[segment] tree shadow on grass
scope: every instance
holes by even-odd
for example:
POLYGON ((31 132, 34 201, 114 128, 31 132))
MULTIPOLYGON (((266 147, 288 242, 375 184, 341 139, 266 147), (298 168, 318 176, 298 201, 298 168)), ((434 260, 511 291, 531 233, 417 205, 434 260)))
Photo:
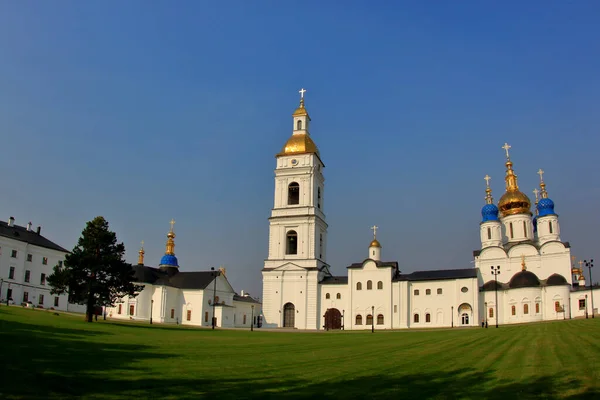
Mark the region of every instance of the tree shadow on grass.
MULTIPOLYGON (((98 379, 94 378, 94 374, 103 373, 111 373, 118 377, 119 371, 141 369, 133 363, 163 359, 172 356, 152 352, 153 347, 137 344, 103 343, 94 338, 105 335, 112 337, 112 333, 82 329, 81 330, 24 323, 4 320, 0 322, 1 363, 0 374, 3 382, 0 386, 0 398, 61 398, 93 394, 104 384, 98 379)), ((121 385, 115 380, 114 385, 121 385)))

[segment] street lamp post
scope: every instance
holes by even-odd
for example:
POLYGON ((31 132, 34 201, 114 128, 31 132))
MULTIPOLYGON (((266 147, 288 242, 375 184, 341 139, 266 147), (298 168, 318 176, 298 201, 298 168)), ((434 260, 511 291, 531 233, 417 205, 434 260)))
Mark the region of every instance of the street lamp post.
POLYGON ((374 333, 374 306, 372 306, 372 315, 371 313, 372 317, 372 333, 374 333))
POLYGON ((453 311, 454 307, 452 305, 451 308, 451 327, 453 328, 454 325, 453 320, 454 313, 453 311))
MULTIPOLYGON (((594 265, 593 264, 594 260, 592 258, 590 261, 584 260, 585 266, 588 267, 589 271, 590 281, 590 292, 591 298, 592 314, 592 318, 594 318, 594 306, 593 287, 593 283, 591 271, 594 265)), ((586 306, 587 308, 587 304, 586 302, 586 306)))
POLYGON ((485 318, 485 328, 489 327, 488 326, 488 315, 487 302, 484 303, 485 309, 484 308, 485 318))
POLYGON ((496 323, 496 328, 498 328, 498 322, 499 318, 498 311, 498 286, 497 277, 500 273, 500 266, 491 266, 491 271, 495 278, 495 303, 496 313, 495 317, 496 323))
POLYGON ((571 299, 569 296, 569 314, 571 320, 572 318, 572 312, 571 303, 571 299))
POLYGON ((342 313, 342 327, 341 325, 342 330, 346 330, 344 329, 345 319, 345 310, 343 310, 342 313))
POLYGON ((152 318, 153 308, 153 304, 154 300, 152 299, 151 300, 150 318, 150 324, 152 324, 153 323, 152 318))
POLYGON ((254 321, 254 305, 251 305, 251 331, 253 331, 254 321))
POLYGON ((213 294, 212 321, 212 328, 214 331, 215 327, 215 319, 216 295, 216 276, 217 276, 214 271, 214 267, 211 267, 211 271, 213 271, 213 276, 215 277, 214 279, 213 294))
POLYGON ((586 319, 590 318, 588 316, 588 296, 586 293, 585 298, 585 313, 586 319))

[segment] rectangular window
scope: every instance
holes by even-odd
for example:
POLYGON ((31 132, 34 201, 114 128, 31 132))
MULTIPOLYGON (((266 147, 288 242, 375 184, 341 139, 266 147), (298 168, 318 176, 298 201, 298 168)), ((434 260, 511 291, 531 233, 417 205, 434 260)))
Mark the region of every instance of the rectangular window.
POLYGON ((397 305, 394 305, 394 313, 397 313, 397 305))
POLYGON ((46 275, 45 273, 41 273, 40 282, 41 285, 45 285, 46 283, 46 275))
POLYGON ((28 292, 24 292, 23 295, 23 301, 24 303, 28 302, 28 292))
POLYGON ((191 312, 191 310, 187 310, 187 321, 191 321, 192 310, 191 312))
POLYGON ((526 221, 523 221, 523 228, 524 236, 527 237, 527 226, 526 221))
POLYGON ((553 228, 552 221, 549 221, 549 233, 552 234, 553 232, 553 228))
POLYGON ((17 250, 12 250, 11 253, 11 257, 13 258, 17 258, 17 250))
POLYGON ((440 295, 443 293, 442 288, 438 288, 437 290, 437 294, 440 295))
POLYGON ((59 307, 59 297, 56 296, 54 299, 54 307, 59 307))
POLYGON ((119 304, 118 307, 118 314, 122 314, 122 304, 119 304))
POLYGON ((418 296, 419 295, 419 291, 420 290, 416 289, 414 291, 414 296, 418 296))
POLYGON ((43 265, 47 265, 48 263, 48 259, 47 257, 43 257, 42 259, 42 263, 43 265))
POLYGON ((586 306, 585 301, 585 299, 580 299, 579 302, 579 310, 585 310, 586 306))
POLYGON ((9 288, 7 291, 7 298, 8 300, 12 300, 12 288, 9 288))
POLYGON ((529 309, 528 304, 524 304, 523 307, 523 314, 527 314, 529 313, 529 309))
POLYGON ((27 257, 27 261, 30 262, 32 261, 32 256, 33 258, 32 254, 28 254, 27 257))
POLYGON ((491 228, 489 227, 487 228, 487 232, 488 240, 492 239, 491 238, 491 228))
POLYGON ((11 266, 9 270, 9 274, 8 278, 10 279, 14 279, 15 267, 11 266))
POLYGON ((243 323, 245 326, 246 322, 246 316, 244 313, 243 318, 243 323))
POLYGON ((174 319, 175 311, 174 309, 171 309, 171 319, 174 319))
POLYGON ((205 322, 208 322, 209 314, 207 310, 205 313, 205 322))
POLYGON ((511 308, 511 313, 514 317, 516 314, 516 306, 513 305, 511 308))
POLYGON ((494 316, 494 310, 493 308, 489 308, 489 318, 493 318, 494 316))
POLYGON ((540 312, 540 303, 536 303, 535 308, 536 315, 537 314, 541 313, 540 312))
POLYGON ((511 239, 514 238, 513 225, 511 221, 509 224, 510 237, 511 239))
POLYGON ((431 295, 431 290, 430 289, 426 289, 426 295, 431 295))
POLYGON ((25 276, 24 281, 26 282, 30 282, 30 271, 28 270, 25 271, 25 276))
POLYGON ((59 268, 62 268, 63 266, 63 261, 61 260, 59 260, 58 263, 59 268))
POLYGON ((132 316, 134 315, 134 311, 135 309, 134 305, 130 305, 129 308, 129 315, 132 316))
POLYGON ((40 294, 38 299, 38 303, 39 305, 43 305, 44 303, 44 295, 42 294, 40 294))

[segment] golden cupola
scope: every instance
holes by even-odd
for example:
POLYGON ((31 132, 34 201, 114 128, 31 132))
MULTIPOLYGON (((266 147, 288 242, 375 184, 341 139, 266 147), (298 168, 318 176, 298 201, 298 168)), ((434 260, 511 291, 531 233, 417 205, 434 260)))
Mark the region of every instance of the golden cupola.
POLYGON ((506 152, 507 161, 506 162, 506 175, 505 179, 506 183, 506 193, 499 199, 498 207, 502 216, 504 217, 517 214, 527 214, 531 215, 530 206, 531 208, 531 201, 524 193, 519 190, 517 176, 513 169, 513 164, 510 159, 508 150, 512 147, 505 143, 503 148, 506 152))
POLYGON ((316 145, 310 136, 309 131, 309 124, 311 120, 304 104, 304 94, 307 90, 303 89, 299 91, 301 95, 301 97, 299 106, 292 115, 293 119, 293 133, 292 135, 285 144, 281 152, 277 154, 277 157, 300 154, 315 154, 319 155, 319 151, 316 145))

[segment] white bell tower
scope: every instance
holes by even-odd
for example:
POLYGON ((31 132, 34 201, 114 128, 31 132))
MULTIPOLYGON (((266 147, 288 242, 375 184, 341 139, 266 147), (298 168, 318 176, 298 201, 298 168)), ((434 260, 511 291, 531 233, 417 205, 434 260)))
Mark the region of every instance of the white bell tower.
POLYGON ((324 211, 324 187, 323 164, 320 158, 319 151, 309 134, 310 118, 304 104, 304 94, 307 90, 301 89, 300 93, 301 97, 299 106, 293 114, 293 133, 276 157, 274 206, 269 219, 269 250, 263 271, 263 303, 264 327, 285 327, 303 329, 318 329, 319 303, 318 282, 329 273, 326 261, 327 225, 324 211))

